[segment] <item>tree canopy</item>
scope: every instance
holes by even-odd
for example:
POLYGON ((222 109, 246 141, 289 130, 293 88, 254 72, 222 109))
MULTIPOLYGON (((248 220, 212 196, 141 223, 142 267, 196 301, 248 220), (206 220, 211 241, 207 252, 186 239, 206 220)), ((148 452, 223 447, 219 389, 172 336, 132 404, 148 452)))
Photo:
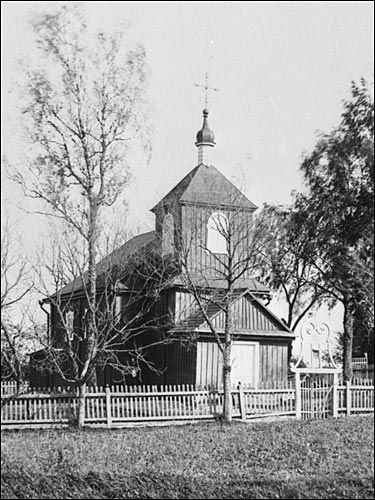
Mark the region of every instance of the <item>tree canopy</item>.
POLYGON ((344 305, 344 358, 345 374, 349 378, 351 374, 350 360, 352 356, 353 326, 356 315, 366 316, 367 327, 373 329, 373 295, 374 185, 374 108, 373 97, 366 81, 362 79, 359 84, 352 82, 351 99, 345 102, 341 123, 331 132, 321 136, 312 153, 305 156, 301 167, 308 193, 299 194, 296 200, 295 223, 306 234, 318 253, 314 264, 319 273, 318 286, 344 305))

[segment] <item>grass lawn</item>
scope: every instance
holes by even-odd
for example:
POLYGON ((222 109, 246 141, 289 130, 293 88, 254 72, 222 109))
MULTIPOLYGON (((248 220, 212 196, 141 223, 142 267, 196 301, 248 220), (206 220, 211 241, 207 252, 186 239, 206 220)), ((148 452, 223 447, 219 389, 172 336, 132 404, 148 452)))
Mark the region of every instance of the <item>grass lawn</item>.
POLYGON ((55 498, 65 499, 76 498, 201 498, 247 498, 323 498, 373 498, 373 415, 366 415, 333 420, 304 422, 292 420, 276 422, 236 423, 230 426, 212 422, 181 426, 137 428, 116 430, 83 430, 6 431, 2 433, 2 478, 1 495, 2 499, 55 498))

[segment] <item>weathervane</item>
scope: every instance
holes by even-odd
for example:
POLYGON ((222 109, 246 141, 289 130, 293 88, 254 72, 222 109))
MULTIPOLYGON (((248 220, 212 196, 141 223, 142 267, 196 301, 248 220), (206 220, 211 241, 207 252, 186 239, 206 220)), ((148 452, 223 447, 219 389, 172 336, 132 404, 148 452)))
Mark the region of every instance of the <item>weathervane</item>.
POLYGON ((205 93, 205 107, 207 110, 208 106, 208 91, 210 90, 218 92, 219 90, 218 88, 210 87, 208 84, 208 73, 205 73, 205 84, 200 84, 196 83, 192 84, 196 87, 199 87, 204 89, 205 93))

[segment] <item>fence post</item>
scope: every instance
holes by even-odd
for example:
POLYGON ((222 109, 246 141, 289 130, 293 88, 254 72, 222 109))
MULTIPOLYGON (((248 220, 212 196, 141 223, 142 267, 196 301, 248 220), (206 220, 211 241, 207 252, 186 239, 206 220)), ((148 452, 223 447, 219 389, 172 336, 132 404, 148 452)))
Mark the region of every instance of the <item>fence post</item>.
POLYGON ((295 372, 295 405, 296 417, 297 419, 301 419, 301 395, 302 397, 301 390, 301 385, 300 374, 299 372, 295 372))
POLYGON ((112 424, 112 420, 111 403, 111 394, 109 386, 108 388, 107 386, 105 390, 106 400, 106 408, 107 424, 107 428, 111 428, 112 424))
POLYGON ((238 385, 239 397, 239 404, 241 420, 245 421, 246 419, 246 412, 244 395, 243 388, 241 383, 240 381, 238 385))
POLYGON ((336 371, 333 375, 333 387, 332 394, 333 398, 332 403, 332 416, 335 418, 339 417, 338 416, 338 374, 336 371))
POLYGON ((350 380, 347 380, 346 383, 346 415, 348 415, 348 417, 351 413, 351 384, 350 380))

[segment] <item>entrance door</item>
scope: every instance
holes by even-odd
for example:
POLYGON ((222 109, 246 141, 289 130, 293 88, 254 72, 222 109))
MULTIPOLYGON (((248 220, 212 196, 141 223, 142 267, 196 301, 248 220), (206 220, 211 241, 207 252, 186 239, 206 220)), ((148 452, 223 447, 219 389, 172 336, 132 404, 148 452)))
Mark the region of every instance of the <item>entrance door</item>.
POLYGON ((252 387, 257 387, 259 370, 259 344, 254 342, 233 342, 232 347, 232 384, 237 385, 239 381, 244 385, 249 385, 252 387))

